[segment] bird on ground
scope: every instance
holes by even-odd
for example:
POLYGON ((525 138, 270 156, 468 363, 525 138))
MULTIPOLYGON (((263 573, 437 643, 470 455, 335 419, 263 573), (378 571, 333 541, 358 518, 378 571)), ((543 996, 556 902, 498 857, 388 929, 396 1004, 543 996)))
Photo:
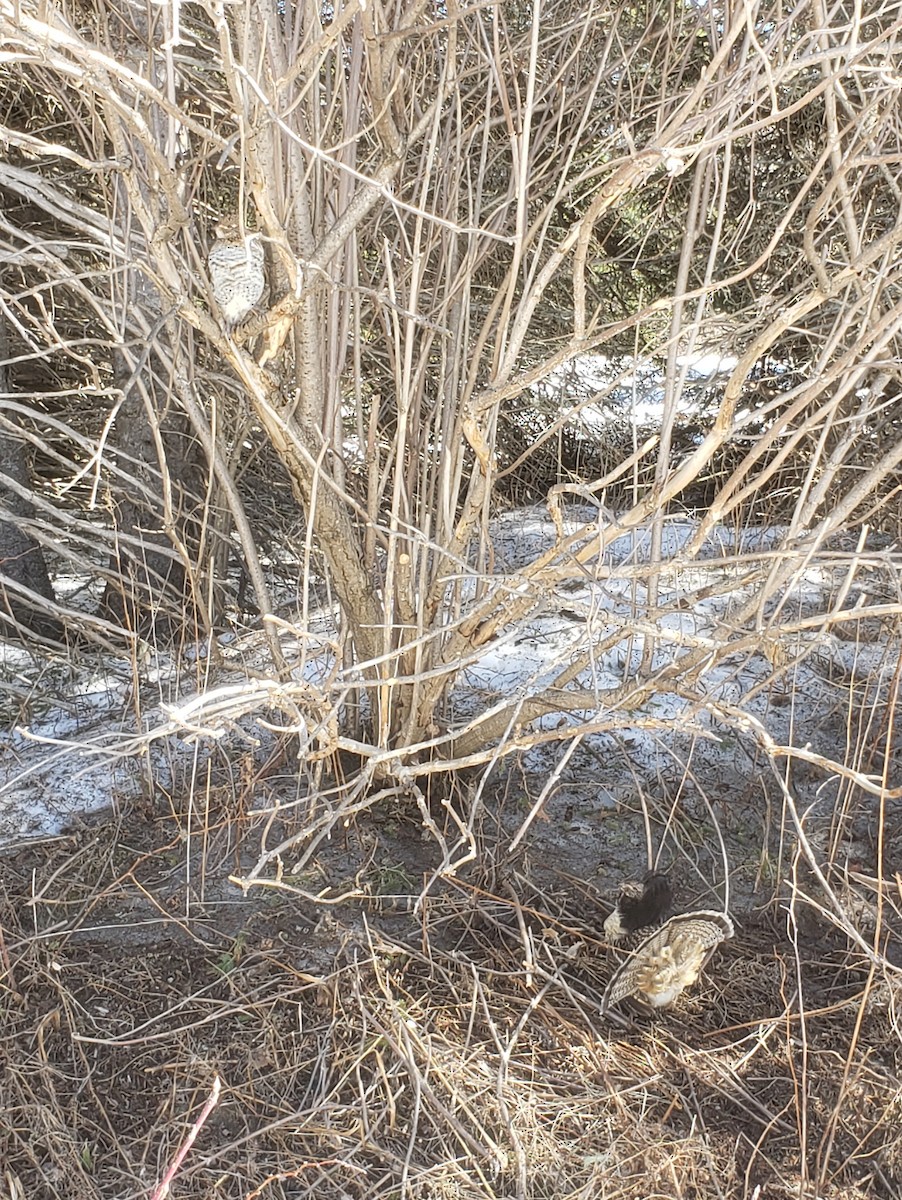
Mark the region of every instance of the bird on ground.
POLYGON ((673 1004, 685 989, 693 985, 716 947, 734 934, 732 920, 726 913, 714 911, 699 911, 672 917, 643 941, 631 956, 618 967, 608 984, 602 1000, 601 1014, 625 1000, 635 1000, 654 1009, 666 1008, 673 1004))
POLYGON ((626 947, 635 946, 660 925, 671 906, 673 897, 671 884, 667 875, 660 872, 650 871, 642 881, 628 881, 622 884, 615 908, 605 921, 603 927, 605 937, 612 945, 626 947))
POLYGON ((265 254, 260 232, 243 230, 236 216, 222 219, 215 227, 216 239, 209 250, 208 265, 215 300, 226 328, 230 332, 247 319, 253 311, 263 305, 268 295, 265 266, 265 254))

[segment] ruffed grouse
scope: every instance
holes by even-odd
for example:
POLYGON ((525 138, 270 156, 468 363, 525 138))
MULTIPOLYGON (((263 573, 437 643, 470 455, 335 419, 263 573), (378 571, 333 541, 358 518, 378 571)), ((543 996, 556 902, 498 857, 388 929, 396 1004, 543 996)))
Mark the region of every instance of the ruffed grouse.
POLYGON ((244 322, 253 311, 264 304, 268 294, 265 267, 265 255, 260 233, 253 231, 242 231, 237 218, 225 218, 215 227, 216 239, 209 250, 208 266, 213 288, 213 295, 227 330, 231 331, 244 322))

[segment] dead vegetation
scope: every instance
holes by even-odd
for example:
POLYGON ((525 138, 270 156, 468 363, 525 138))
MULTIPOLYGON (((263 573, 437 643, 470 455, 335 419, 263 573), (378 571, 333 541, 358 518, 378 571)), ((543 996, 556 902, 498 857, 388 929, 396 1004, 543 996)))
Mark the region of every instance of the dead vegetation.
POLYGON ((0 1190, 4 1200, 119 1200, 158 1193, 171 1169, 173 1196, 673 1200, 896 1197, 902 1184, 898 995, 901 847, 898 779, 900 395, 899 5, 585 3, 197 3, 0 0, 3 84, 0 245, 0 510, 5 732, 0 821, 10 840, 47 798, 71 808, 92 768, 119 818, 4 853, 0 915, 0 1190), (703 901, 727 904, 740 930, 676 1014, 630 1025, 597 1016, 610 964, 596 938, 605 908, 590 875, 641 870, 663 849, 703 901), (235 212, 263 237, 274 306, 233 338, 219 320, 205 261, 217 220, 235 212), (686 357, 712 348, 734 356, 728 375, 700 389, 687 378, 686 357), (662 405, 654 430, 639 430, 631 408, 652 365, 662 405), (542 505, 502 541, 498 514, 524 499, 542 505), (590 354, 604 355, 611 379, 585 383, 590 354), (597 420, 620 403, 616 439, 597 420))
POLYGON ((222 1092, 172 1183, 175 1196, 544 1198, 825 1197, 893 1197, 902 1183, 901 1044, 892 983, 809 908, 803 936, 794 920, 743 911, 736 939, 724 945, 700 986, 666 1017, 599 1020, 596 1000, 610 965, 590 929, 600 924, 604 898, 580 896, 559 882, 542 889, 514 869, 492 894, 474 877, 440 888, 415 915, 375 899, 325 907, 277 896, 252 903, 213 895, 186 920, 163 851, 139 853, 123 846, 156 835, 130 821, 128 830, 101 825, 86 840, 105 877, 83 887, 69 841, 5 857, 1 1153, 8 1197, 119 1197, 151 1195, 219 1078, 222 1092), (62 914, 67 929, 55 936, 52 917, 62 914))

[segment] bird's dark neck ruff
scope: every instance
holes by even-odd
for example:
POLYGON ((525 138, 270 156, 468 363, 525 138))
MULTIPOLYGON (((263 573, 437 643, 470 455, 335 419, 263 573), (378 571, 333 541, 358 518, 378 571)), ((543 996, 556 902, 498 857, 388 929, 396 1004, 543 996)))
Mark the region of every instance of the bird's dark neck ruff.
POLYGON ((615 910, 604 923, 605 936, 612 942, 620 942, 640 930, 650 930, 657 926, 664 918, 672 903, 672 890, 669 878, 661 872, 649 872, 641 883, 631 882, 623 884, 615 910))

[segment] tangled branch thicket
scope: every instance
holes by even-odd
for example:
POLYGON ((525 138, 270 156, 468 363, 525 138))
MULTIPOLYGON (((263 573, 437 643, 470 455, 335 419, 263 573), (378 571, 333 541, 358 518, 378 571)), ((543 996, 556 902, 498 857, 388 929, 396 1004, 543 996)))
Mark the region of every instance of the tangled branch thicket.
MULTIPOLYGON (((757 876, 819 908, 824 955, 849 984, 834 1002, 824 968, 816 1002, 862 1015, 886 970, 885 1034, 897 1054, 889 888, 899 626, 900 330, 902 3, 584 3, 268 2, 165 4, 0 0, 3 276, 0 280, 0 610, 5 645, 28 648, 3 677, 4 705, 12 728, 70 696, 70 675, 125 661, 130 680, 126 740, 71 737, 66 751, 142 761, 154 796, 178 733, 210 745, 258 716, 273 758, 192 765, 190 819, 171 801, 180 837, 252 895, 277 883, 314 908, 326 902, 316 855, 367 811, 409 801, 441 861, 425 863, 422 890, 487 855, 487 784, 536 754, 550 776, 506 829, 506 845, 522 850, 579 752, 647 734, 690 781, 695 760, 672 740, 735 739, 768 779, 757 876), (270 303, 232 335, 220 320, 206 263, 222 215, 263 237, 270 303), (255 864, 239 853, 248 795, 286 756, 304 765, 293 801, 263 810, 255 864), (509 689, 488 668, 553 615, 557 652, 509 689), (648 372, 661 392, 661 418, 642 430, 621 402, 648 372), (832 811, 815 831, 797 789, 830 779, 832 811), (687 364, 708 350, 731 357, 728 375, 699 385, 687 364), (506 510, 522 498, 543 504, 549 537, 506 510), (847 850, 860 821, 877 849, 865 864, 847 850), (832 699, 822 715, 804 692, 813 671, 832 699), (806 744, 828 719, 838 744, 806 744)), ((686 1078, 653 1119, 686 1118, 678 1150, 668 1154, 636 1122, 659 1058, 613 1072, 595 1042, 581 1048, 581 1128, 553 1049, 514 1047, 534 998, 513 958, 486 994, 485 963, 456 973, 425 950, 402 1002, 385 962, 411 947, 376 948, 356 927, 347 963, 278 987, 286 1008, 316 1030, 318 1061, 293 1058, 281 1009, 220 1126, 229 1171, 263 1128, 278 1132, 239 1186, 301 1194, 614 1196, 764 1194, 760 1180, 819 1196, 898 1186, 893 1066, 873 1067, 877 1044, 842 1026, 844 1061, 816 1103, 807 1088, 833 1054, 826 1034, 785 1096, 776 1060, 796 1065, 796 1028, 807 1033, 801 961, 786 951, 785 1020, 761 1028, 774 1092, 759 1102, 741 1079, 760 1051, 720 1041, 706 1065, 706 1096, 730 1092, 759 1123, 721 1176, 698 1130, 700 1063, 659 1048, 686 1078), (411 1037, 434 970, 451 1000, 428 1011, 426 1042, 411 1037), (802 1166, 760 1147, 798 1122, 802 1166), (626 1156, 594 1158, 593 1137, 613 1146, 637 1137, 626 1156), (315 1131, 295 1129, 300 1104, 292 1089, 308 1097, 315 1131)), ((29 1185, 53 1161, 52 1195, 120 1194, 122 1178, 90 1182, 100 1144, 135 1189, 156 1172, 158 1147, 119 1144, 107 1096, 93 1098, 89 1152, 69 1135, 84 1112, 59 1078, 97 1069, 115 1093, 130 1075, 115 1033, 98 1037, 96 1057, 49 964, 11 913, 21 986, 8 979, 9 1003, 38 1002, 39 1084, 17 1067, 6 1148, 29 1185), (77 1033, 71 1058, 47 1039, 63 1028, 77 1033), (46 1119, 44 1151, 22 1131, 46 1119)), ((654 815, 702 874, 710 866, 678 801, 654 815)), ((201 1082, 180 1066, 166 1105, 145 1108, 146 1128, 176 1120, 201 1082)), ((217 994, 216 1019, 240 1027, 258 1003, 251 980, 232 1006, 217 994)), ((141 874, 112 851, 100 896, 141 874)), ((206 1019, 193 976, 187 1039, 206 1019)), ((720 809, 708 781, 695 779, 708 818, 720 809)), ((199 1192, 221 1185, 209 1161, 194 1179, 199 1192)), ((16 1046, 34 1023, 11 1020, 16 1046)), ((346 891, 361 896, 362 865, 346 891)))
MULTIPOLYGON (((902 441, 895 423, 899 200, 893 169, 899 143, 894 5, 859 22, 818 8, 665 11, 657 6, 535 9, 348 6, 333 13, 265 5, 152 10, 8 5, 2 30, 7 46, 7 281, 4 298, 13 404, 4 415, 5 435, 32 455, 40 487, 7 476, 7 493, 34 506, 27 532, 106 585, 107 611, 134 636, 148 610, 195 634, 216 625, 236 544, 260 614, 275 610, 263 561, 276 514, 293 539, 306 590, 323 577, 346 619, 345 668, 367 690, 371 745, 405 747, 416 758, 463 663, 588 571, 599 578, 606 546, 651 521, 653 536, 639 618, 657 613, 663 527, 674 503, 693 506, 702 479, 707 506, 686 559, 718 524, 773 512, 772 491, 783 493, 781 557, 753 601, 759 612, 833 533, 872 518, 895 488, 902 441), (664 420, 656 441, 628 461, 605 462, 601 478, 572 478, 556 450, 586 401, 545 413, 543 434, 517 435, 543 417, 533 389, 559 366, 593 350, 616 356, 637 347, 665 362, 664 420), (511 443, 519 475, 580 484, 582 497, 633 499, 614 520, 590 521, 513 579, 492 573, 487 519, 511 465, 511 443), (215 321, 204 263, 215 217, 232 210, 266 236, 277 305, 236 345, 215 321), (679 440, 680 356, 724 341, 739 360, 706 421, 679 440), (266 462, 285 482, 269 497, 244 486, 266 462), (777 361, 782 371, 761 379, 761 364, 777 361)), ((546 695, 507 698, 486 728, 452 730, 437 746, 449 757, 472 753, 548 709, 546 695)), ((594 653, 588 638, 552 686, 573 710, 598 705, 575 681, 594 653)), ((116 639, 95 611, 96 634, 116 639)), ((714 654, 733 651, 725 633, 714 654)))

